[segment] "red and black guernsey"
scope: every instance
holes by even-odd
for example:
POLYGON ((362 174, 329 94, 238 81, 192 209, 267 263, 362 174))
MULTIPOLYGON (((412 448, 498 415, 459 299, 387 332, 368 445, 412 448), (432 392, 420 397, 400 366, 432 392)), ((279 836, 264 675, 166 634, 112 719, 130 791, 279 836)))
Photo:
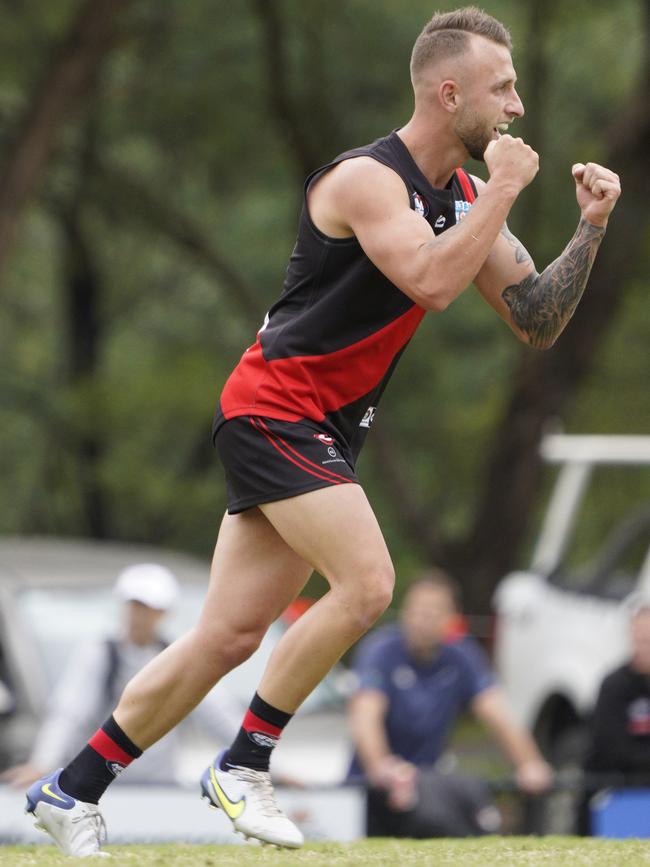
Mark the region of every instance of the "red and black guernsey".
POLYGON ((289 262, 282 295, 269 311, 254 345, 248 348, 224 386, 215 418, 213 435, 226 420, 243 415, 262 416, 285 421, 309 421, 357 455, 374 415, 376 405, 400 356, 426 312, 384 276, 368 258, 355 237, 341 239, 325 236, 310 219, 305 195, 310 184, 319 175, 345 160, 367 155, 395 171, 405 183, 412 208, 428 221, 436 235, 457 223, 475 200, 476 190, 468 174, 458 168, 445 189, 433 188, 419 169, 402 141, 395 131, 372 144, 343 153, 307 177, 297 241, 289 262))

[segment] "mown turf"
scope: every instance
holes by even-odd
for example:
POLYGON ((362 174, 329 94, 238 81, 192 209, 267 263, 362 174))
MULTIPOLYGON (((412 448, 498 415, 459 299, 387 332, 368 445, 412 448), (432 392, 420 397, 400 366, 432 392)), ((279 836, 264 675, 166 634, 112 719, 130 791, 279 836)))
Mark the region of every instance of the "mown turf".
POLYGON ((111 867, 230 867, 247 867, 251 865, 329 867, 407 867, 411 865, 430 865, 434 867, 475 867, 517 867, 524 864, 533 867, 630 867, 650 864, 650 841, 622 841, 570 838, 548 838, 494 837, 464 841, 437 840, 424 842, 383 840, 363 841, 352 844, 313 844, 294 852, 266 847, 242 846, 192 846, 178 845, 122 846, 106 847, 114 858, 99 862, 94 859, 66 859, 50 846, 0 847, 0 865, 33 865, 92 864, 105 863, 111 867))

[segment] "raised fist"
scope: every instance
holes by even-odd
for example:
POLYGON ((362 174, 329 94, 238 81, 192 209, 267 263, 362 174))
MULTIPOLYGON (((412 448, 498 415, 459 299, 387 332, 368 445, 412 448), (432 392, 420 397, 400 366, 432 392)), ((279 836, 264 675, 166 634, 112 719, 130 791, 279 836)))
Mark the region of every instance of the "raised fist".
POLYGON ((605 226, 609 215, 613 209, 621 193, 620 181, 618 175, 606 168, 594 163, 576 164, 572 167, 572 174, 576 183, 576 197, 582 213, 583 218, 593 225, 605 226))
POLYGON ((487 147, 484 156, 491 178, 498 178, 511 182, 520 190, 529 184, 538 172, 539 166, 539 158, 537 153, 520 138, 515 138, 506 134, 490 142, 487 147))

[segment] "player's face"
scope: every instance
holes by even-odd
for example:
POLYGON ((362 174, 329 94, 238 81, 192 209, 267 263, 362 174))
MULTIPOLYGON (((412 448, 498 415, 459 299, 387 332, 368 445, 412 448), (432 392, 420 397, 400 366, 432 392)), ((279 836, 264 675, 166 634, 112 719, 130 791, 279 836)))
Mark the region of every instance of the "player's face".
POLYGON ((451 619, 455 613, 453 600, 450 592, 444 587, 417 585, 407 593, 402 606, 400 618, 407 643, 417 655, 427 655, 443 641, 451 619))
POLYGON ((636 670, 644 674, 650 674, 650 610, 644 609, 633 618, 631 626, 632 657, 634 666, 636 670))
POLYGON ((516 76, 508 48, 475 36, 467 53, 460 84, 461 103, 455 119, 455 132, 470 156, 475 159, 482 160, 487 144, 507 129, 507 124, 524 115, 524 108, 515 88, 516 76))

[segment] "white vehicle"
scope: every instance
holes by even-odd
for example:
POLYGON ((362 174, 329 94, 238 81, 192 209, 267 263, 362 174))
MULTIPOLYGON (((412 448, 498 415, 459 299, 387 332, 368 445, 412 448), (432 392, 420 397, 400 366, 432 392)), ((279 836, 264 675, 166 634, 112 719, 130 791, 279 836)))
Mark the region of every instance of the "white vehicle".
POLYGON ((531 728, 548 757, 560 768, 579 763, 584 742, 584 725, 604 676, 624 661, 628 651, 629 598, 638 591, 650 597, 650 436, 584 436, 552 435, 544 437, 540 450, 544 461, 561 466, 528 571, 509 573, 498 586, 493 600, 496 613, 495 661, 510 702, 520 721, 531 728), (582 529, 597 516, 604 529, 599 551, 580 549, 582 529), (623 473, 628 490, 631 484, 639 498, 633 511, 625 513, 617 494, 623 473))

